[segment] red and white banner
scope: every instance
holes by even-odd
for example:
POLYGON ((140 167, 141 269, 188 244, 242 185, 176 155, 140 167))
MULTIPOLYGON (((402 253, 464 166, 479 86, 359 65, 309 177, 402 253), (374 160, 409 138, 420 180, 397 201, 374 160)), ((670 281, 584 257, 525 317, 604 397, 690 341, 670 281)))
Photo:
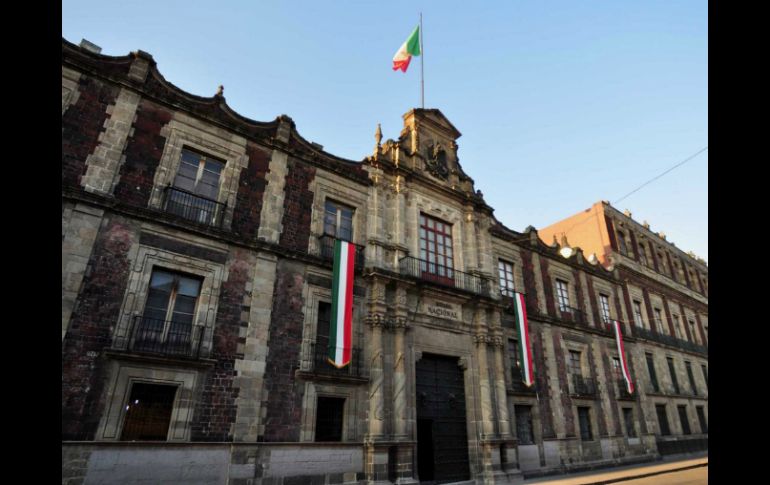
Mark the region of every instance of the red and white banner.
POLYGON ((524 295, 514 291, 514 302, 515 316, 520 342, 519 349, 522 372, 522 380, 527 387, 531 387, 534 382, 532 364, 532 348, 529 334, 524 295))
POLYGON ((621 364, 621 368, 628 392, 633 394, 634 390, 634 386, 630 376, 625 355, 620 322, 614 320, 609 323, 614 327, 617 348, 621 364))

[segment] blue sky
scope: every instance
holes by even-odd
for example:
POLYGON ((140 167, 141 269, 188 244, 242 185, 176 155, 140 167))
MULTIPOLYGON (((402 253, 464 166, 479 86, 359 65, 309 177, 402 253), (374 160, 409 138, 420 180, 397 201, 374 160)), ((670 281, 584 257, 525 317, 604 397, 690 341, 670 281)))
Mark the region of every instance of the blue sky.
POLYGON ((415 1, 153 1, 62 0, 62 36, 77 44, 83 37, 102 47, 102 54, 121 55, 140 49, 153 55, 163 76, 175 85, 196 95, 211 96, 222 83, 228 104, 244 116, 265 122, 283 113, 292 117, 302 135, 335 155, 359 161, 373 151, 375 126, 381 122, 384 138, 398 138, 404 113, 420 104, 418 57, 405 73, 391 71, 391 58, 418 22, 420 10, 424 18, 425 108, 439 108, 464 135, 458 140, 460 161, 500 221, 519 232, 529 225, 540 228, 585 209, 598 200, 608 200, 620 210, 629 209, 638 221, 648 220, 653 231, 661 231, 680 248, 708 259, 707 151, 615 205, 614 201, 708 145, 708 10, 706 1, 505 1, 495 2, 415 1))

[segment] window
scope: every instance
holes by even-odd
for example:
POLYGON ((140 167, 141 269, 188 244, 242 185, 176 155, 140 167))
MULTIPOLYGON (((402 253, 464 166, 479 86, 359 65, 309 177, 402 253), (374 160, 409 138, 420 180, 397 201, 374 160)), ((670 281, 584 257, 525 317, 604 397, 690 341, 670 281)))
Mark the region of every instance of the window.
POLYGON ((509 339, 508 342, 508 346, 510 358, 510 363, 513 373, 520 372, 520 358, 518 344, 517 340, 509 339))
POLYGON ((515 405, 514 408, 516 419, 516 428, 518 440, 520 445, 534 444, 533 424, 532 417, 532 406, 520 405, 515 405))
POLYGON ((707 368, 705 365, 701 365, 703 375, 708 389, 708 375, 707 368))
POLYGON ((514 279, 513 266, 511 263, 501 260, 498 263, 500 286, 502 296, 514 297, 514 279))
POLYGON ((454 276, 453 263, 452 225, 425 215, 421 213, 420 218, 419 240, 420 248, 421 270, 422 272, 453 280, 454 276))
POLYGON ((313 368, 317 370, 321 366, 328 366, 327 360, 329 341, 329 335, 331 316, 331 304, 327 302, 318 302, 318 316, 316 330, 316 338, 313 359, 313 368))
POLYGON ((617 381, 624 380, 621 364, 619 357, 612 357, 612 370, 613 378, 617 381))
POLYGON ((609 323, 611 318, 610 314, 609 297, 603 294, 600 294, 600 306, 602 318, 605 323, 609 323))
POLYGON ((689 420, 687 414, 686 407, 685 405, 681 405, 677 407, 683 434, 688 436, 691 432, 689 424, 689 420))
POLYGON ((693 342, 700 343, 700 341, 696 332, 695 322, 691 319, 689 319, 688 322, 690 329, 691 337, 693 342))
POLYGON ((557 295, 559 306, 559 310, 563 312, 570 312, 570 304, 568 290, 568 284, 564 281, 556 278, 556 285, 557 295))
POLYGON ((134 350, 155 351, 166 353, 188 353, 192 348, 191 336, 197 302, 202 282, 200 278, 158 269, 154 269, 151 276, 150 286, 143 314, 138 328, 135 333, 133 346, 134 350))
POLYGON ((340 239, 347 241, 352 241, 353 237, 353 216, 355 209, 340 203, 327 199, 325 203, 324 228, 324 235, 328 235, 340 239))
POLYGON ((684 340, 684 336, 682 335, 681 324, 679 315, 675 314, 672 314, 672 315, 676 337, 677 338, 681 340, 684 340))
POLYGON ((618 230, 617 234, 617 238, 620 252, 624 255, 627 255, 627 247, 624 233, 618 230))
POLYGON ((669 424, 667 418, 666 408, 664 404, 659 404, 655 406, 657 415, 660 432, 661 435, 664 436, 670 435, 670 431, 669 424))
POLYGON ((639 245, 639 255, 640 261, 644 266, 648 266, 649 268, 649 265, 646 252, 646 247, 644 243, 640 242, 639 245))
POLYGON ((338 442, 342 441, 344 406, 345 402, 345 398, 327 397, 323 397, 319 396, 317 403, 316 423, 315 442, 338 442))
POLYGON ((585 441, 589 441, 593 440, 592 433, 590 415, 590 408, 586 407, 578 407, 579 424, 580 428, 581 440, 585 441))
POLYGON ((707 434, 708 432, 708 428, 704 412, 704 407, 702 406, 696 406, 696 414, 697 414, 700 427, 702 433, 707 434))
POLYGON ((167 195, 166 210, 189 220, 206 224, 213 224, 221 218, 220 209, 221 205, 217 201, 219 191, 220 177, 226 162, 221 161, 183 147, 179 168, 170 190, 167 195))
POLYGON ((665 256, 662 252, 658 251, 657 256, 659 263, 660 272, 667 275, 670 274, 668 268, 666 261, 665 256))
POLYGON ((689 362, 685 362, 685 364, 690 384, 693 394, 697 396, 698 394, 692 370, 691 363, 689 362))
POLYGON ((671 379, 675 394, 680 394, 680 391, 675 370, 673 359, 669 357, 667 360, 669 370, 671 379))
POLYGON ((656 328, 659 334, 665 334, 664 327, 663 329, 663 324, 661 310, 657 308, 654 308, 654 316, 655 320, 656 328))
POLYGON ((644 327, 641 308, 641 303, 638 301, 634 300, 633 302, 634 310, 634 318, 636 326, 642 328, 644 327))
POLYGON ((646 357, 648 371, 653 389, 655 393, 660 391, 655 369, 654 364, 653 355, 648 353, 647 352, 646 357))
POLYGON ((568 364, 570 373, 574 375, 582 375, 581 360, 581 352, 575 351, 569 351, 569 360, 568 364))
POLYGON ((131 393, 126 408, 124 424, 121 437, 122 441, 166 441, 177 387, 175 386, 140 383, 133 383, 131 393))
POLYGON ((634 423, 633 412, 633 408, 622 408, 625 425, 627 437, 636 437, 636 432, 634 423))

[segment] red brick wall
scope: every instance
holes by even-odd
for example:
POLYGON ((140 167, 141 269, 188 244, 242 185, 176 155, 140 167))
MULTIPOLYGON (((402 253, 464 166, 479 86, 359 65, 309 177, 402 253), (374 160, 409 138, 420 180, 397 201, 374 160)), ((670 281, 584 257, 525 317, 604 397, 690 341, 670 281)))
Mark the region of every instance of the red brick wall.
POLYGON ((269 169, 270 153, 258 147, 253 143, 249 142, 246 149, 246 153, 249 159, 247 167, 241 171, 240 179, 233 216, 232 227, 233 232, 241 236, 251 239, 256 238, 260 222, 260 217, 266 183, 265 177, 269 169))
POLYGON ((106 112, 107 107, 115 102, 119 89, 112 85, 107 85, 97 80, 85 76, 80 79, 79 86, 79 96, 75 104, 69 106, 62 117, 62 184, 66 186, 74 186, 79 187, 82 175, 86 172, 85 162, 88 155, 92 153, 98 144, 98 137, 103 130, 105 121, 109 116, 106 112))
POLYGON ((141 207, 147 207, 150 195, 152 191, 155 174, 161 158, 166 140, 160 133, 161 129, 171 120, 173 115, 170 111, 147 100, 142 100, 137 108, 136 119, 133 125, 133 134, 128 138, 125 152, 125 162, 120 166, 119 179, 114 192, 117 199, 128 204, 141 207))
POLYGON ((576 437, 575 419, 572 409, 572 401, 569 391, 570 388, 569 379, 566 367, 566 352, 562 349, 561 340, 561 331, 554 329, 553 334, 554 355, 558 374, 559 384, 559 388, 563 390, 561 394, 561 410, 564 414, 565 425, 566 429, 566 437, 576 437))
POLYGON ((136 242, 137 233, 119 218, 113 218, 106 223, 98 234, 71 320, 70 326, 62 346, 62 440, 93 440, 104 405, 100 400, 104 386, 105 358, 101 355, 104 348, 111 345, 112 331, 117 323, 130 269, 128 254, 129 248, 136 242))
POLYGON ((536 381, 537 389, 541 397, 538 401, 540 406, 539 410, 540 420, 542 428, 542 439, 556 438, 556 434, 554 429, 551 408, 550 389, 548 385, 547 365, 545 360, 544 347, 542 334, 530 325, 530 334, 535 368, 534 377, 536 381))
POLYGON ((304 266, 282 259, 277 269, 269 336, 269 350, 266 360, 266 368, 271 370, 265 374, 264 387, 268 397, 263 405, 266 409, 265 431, 262 439, 267 442, 288 441, 298 441, 301 422, 301 384, 295 382, 294 374, 298 366, 302 340, 304 303, 302 295, 304 280, 304 266))
POLYGON ((292 158, 289 163, 285 187, 284 212, 282 223, 283 229, 279 242, 281 246, 303 252, 307 251, 310 229, 313 198, 313 193, 308 188, 315 175, 315 169, 292 158))
POLYGON ((532 260, 532 253, 526 249, 521 249, 520 253, 522 261, 522 272, 526 295, 525 296, 526 304, 529 311, 534 312, 538 307, 538 298, 535 280, 534 266, 532 260))
POLYGON ((540 257, 540 269, 543 282, 546 301, 546 308, 549 316, 557 317, 556 313, 554 297, 554 288, 548 270, 548 263, 546 258, 540 257))

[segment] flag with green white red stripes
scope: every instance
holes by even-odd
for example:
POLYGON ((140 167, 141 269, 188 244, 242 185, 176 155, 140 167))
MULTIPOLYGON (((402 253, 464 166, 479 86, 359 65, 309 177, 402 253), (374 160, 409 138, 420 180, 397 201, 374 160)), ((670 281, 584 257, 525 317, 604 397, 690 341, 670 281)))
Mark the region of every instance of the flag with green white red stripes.
POLYGON ((521 363, 522 371, 522 380, 527 387, 531 387, 534 383, 532 363, 532 347, 530 339, 524 296, 522 293, 514 292, 514 312, 518 334, 520 339, 519 352, 519 359, 521 363))
POLYGON ((353 288, 356 248, 354 244, 340 240, 335 240, 334 249, 333 279, 332 290, 332 304, 328 353, 327 357, 329 362, 337 368, 342 368, 350 363, 352 350, 352 320, 353 288))

